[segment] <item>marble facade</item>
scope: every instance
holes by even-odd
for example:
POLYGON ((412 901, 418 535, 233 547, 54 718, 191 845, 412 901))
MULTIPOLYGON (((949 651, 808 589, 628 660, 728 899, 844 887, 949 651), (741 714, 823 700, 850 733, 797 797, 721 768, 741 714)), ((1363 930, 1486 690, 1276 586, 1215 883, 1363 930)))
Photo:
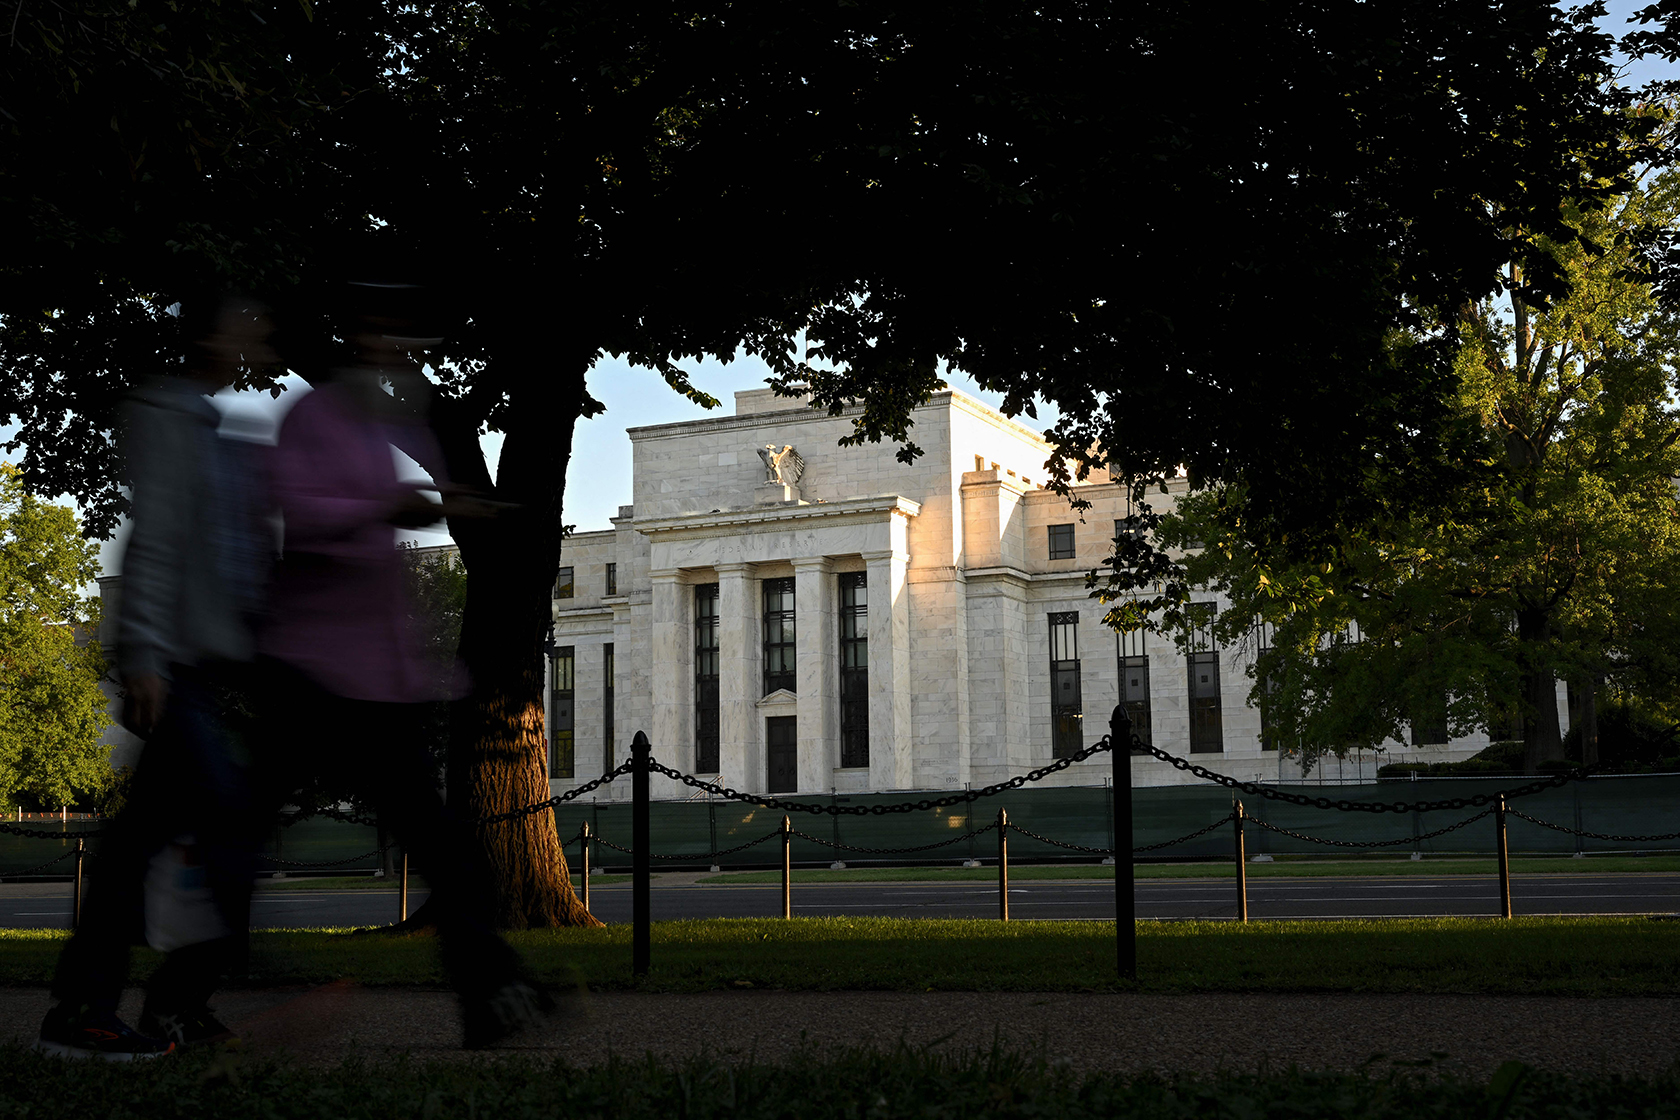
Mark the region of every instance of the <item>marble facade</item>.
MULTIPOLYGON (((941 392, 915 412, 914 436, 926 453, 913 464, 899 463, 891 445, 839 446, 852 422, 762 390, 736 393, 735 415, 632 429, 632 497, 608 530, 575 534, 561 562, 573 570, 572 595, 554 600, 554 644, 574 651, 574 772, 552 779, 556 793, 601 773, 607 755, 603 644, 614 643, 613 760, 623 761, 633 732, 645 728, 663 763, 733 787, 762 793, 769 786, 768 720, 795 719, 797 793, 951 789, 989 784, 1053 760, 1048 618, 1075 611, 1086 742, 1101 736, 1120 694, 1119 644, 1085 586, 1085 574, 1109 554, 1115 519, 1126 515, 1124 490, 1098 476, 1078 490, 1091 507, 1080 514, 1042 485, 1049 448, 1039 434, 958 391, 941 392), (855 571, 867 574, 867 766, 842 766, 838 577, 855 571), (718 766, 697 771, 695 586, 717 584, 718 766), (794 579, 795 686, 764 693, 763 581, 794 579), (804 462, 798 479, 769 478, 758 449, 792 446, 804 462), (1050 525, 1073 525, 1074 556, 1052 561, 1047 541, 1050 525)), ((1259 713, 1248 705, 1247 650, 1220 651, 1219 665, 1223 751, 1195 755, 1203 765, 1249 780, 1299 777, 1299 771, 1261 748, 1259 713)), ((1169 638, 1148 635, 1154 742, 1177 755, 1190 752, 1187 660, 1169 638)), ((1395 756, 1457 759, 1486 745, 1485 737, 1423 749, 1391 744, 1395 756)), ((1051 777, 1052 784, 1101 784, 1110 764, 1100 756, 1051 777)), ((1167 765, 1139 758, 1132 763, 1137 784, 1172 784, 1185 777, 1167 765)), ((655 796, 690 794, 665 781, 655 796)), ((1361 764, 1367 778, 1378 763, 1374 755, 1361 764)))

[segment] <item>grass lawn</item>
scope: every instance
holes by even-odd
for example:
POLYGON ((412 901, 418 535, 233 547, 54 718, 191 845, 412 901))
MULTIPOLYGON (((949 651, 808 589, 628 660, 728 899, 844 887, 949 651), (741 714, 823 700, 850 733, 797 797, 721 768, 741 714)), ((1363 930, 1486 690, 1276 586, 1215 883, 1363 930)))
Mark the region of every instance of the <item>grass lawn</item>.
MULTIPOLYGON (((1228 922, 1139 923, 1140 987, 1147 991, 1326 991, 1588 995, 1680 994, 1680 921, 1596 917, 1232 923, 1228 922)), ((1131 987, 1116 980, 1113 926, 1106 922, 861 919, 747 919, 665 922, 652 927, 652 972, 643 982, 631 977, 629 925, 593 930, 527 931, 510 935, 539 977, 558 986, 675 991, 754 987, 800 990, 1112 990, 1131 987)), ((314 931, 264 931, 253 934, 251 984, 314 983, 348 976, 370 984, 441 984, 433 937, 314 931)), ((46 983, 65 933, 60 931, 0 930, 0 984, 46 983)), ((156 967, 156 953, 136 953, 138 976, 156 967)))
MULTIPOLYGON (((1396 859, 1308 860, 1282 857, 1271 863, 1247 864, 1250 878, 1290 877, 1492 875, 1498 871, 1493 858, 1428 858, 1414 862, 1409 856, 1396 859)), ((996 881, 996 858, 977 868, 950 867, 900 867, 793 870, 793 880, 798 883, 996 881)), ((1580 859, 1565 857, 1512 858, 1512 874, 1588 874, 1638 872, 1680 872, 1680 856, 1605 856, 1580 859)), ((1011 863, 1010 880, 1079 879, 1113 879, 1114 867, 1091 864, 1065 865, 1018 865, 1011 863)), ((1235 878, 1232 861, 1136 865, 1136 878, 1235 878)), ((780 882, 779 870, 712 874, 696 881, 706 884, 755 884, 780 882)))
POLYGON ((212 1051, 126 1066, 110 1063, 43 1060, 15 1046, 0 1048, 0 1115, 56 1115, 171 1120, 181 1116, 262 1117, 279 1120, 325 1117, 612 1117, 616 1120, 783 1120, 892 1120, 934 1117, 1167 1120, 1266 1117, 1455 1120, 1464 1117, 1651 1117, 1672 1115, 1680 1077, 1583 1079, 1507 1064, 1488 1082, 1390 1067, 1354 1073, 1283 1072, 1202 1076, 1075 1074, 1035 1056, 1005 1051, 948 1055, 907 1049, 798 1057, 784 1063, 700 1058, 674 1063, 619 1059, 583 1071, 555 1061, 512 1055, 481 1062, 400 1060, 371 1063, 353 1058, 327 1069, 253 1062, 212 1051))

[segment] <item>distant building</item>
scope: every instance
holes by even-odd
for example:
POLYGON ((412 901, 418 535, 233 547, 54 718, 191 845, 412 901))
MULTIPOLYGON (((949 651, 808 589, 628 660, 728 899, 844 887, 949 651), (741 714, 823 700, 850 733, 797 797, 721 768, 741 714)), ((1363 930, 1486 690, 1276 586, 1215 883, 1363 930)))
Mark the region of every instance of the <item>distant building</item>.
MULTIPOLYGON (((1129 511, 1124 488, 1100 478, 1078 489, 1091 508, 1080 514, 1043 486, 1049 447, 1039 434, 958 391, 940 392, 915 412, 914 438, 926 453, 911 466, 896 461, 892 445, 837 446, 851 422, 761 390, 736 393, 736 415, 629 429, 634 451, 633 504, 622 506, 612 530, 576 534, 567 541, 555 593, 549 722, 553 788, 563 790, 624 760, 631 734, 646 729, 659 759, 685 771, 753 792, 838 793, 982 786, 1046 764, 1100 738, 1122 698, 1159 747, 1246 780, 1300 777, 1264 740, 1259 712, 1247 704, 1249 650, 1220 650, 1206 634, 1188 656, 1166 636, 1117 635, 1101 623, 1106 608, 1087 596, 1086 573, 1103 562, 1129 511)), ((1466 757, 1488 743, 1486 736, 1396 751, 1440 761, 1466 757)), ((1111 764, 1098 756, 1048 779, 1058 784, 1101 784, 1111 764)), ((1138 784, 1171 784, 1187 778, 1166 764, 1138 758, 1133 767, 1138 784)), ((1326 774, 1371 777, 1384 757, 1368 751, 1326 774)), ((587 478, 574 463, 572 486, 587 478)))

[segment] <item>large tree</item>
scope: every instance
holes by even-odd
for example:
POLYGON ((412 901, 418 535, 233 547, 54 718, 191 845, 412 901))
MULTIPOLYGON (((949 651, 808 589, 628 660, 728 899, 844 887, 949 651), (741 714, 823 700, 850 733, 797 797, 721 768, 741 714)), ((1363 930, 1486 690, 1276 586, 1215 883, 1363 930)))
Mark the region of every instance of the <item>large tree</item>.
POLYGON ((106 671, 98 639, 99 604, 82 591, 98 573, 97 545, 85 539, 72 509, 43 501, 25 488, 20 470, 8 463, 0 463, 0 804, 13 805, 25 800, 40 809, 86 803, 111 789, 114 777, 102 731, 109 726, 107 699, 99 685, 106 671))
MULTIPOLYGON (((1524 252, 1510 225, 1565 239, 1560 201, 1611 193, 1631 158, 1620 144, 1622 96, 1604 83, 1609 40, 1549 4, 1281 3, 1208 12, 1171 4, 860 3, 671 9, 637 3, 325 5, 287 47, 300 74, 333 74, 348 95, 285 141, 299 177, 280 195, 254 184, 252 213, 282 217, 308 292, 349 270, 402 256, 449 292, 463 322, 441 355, 434 413, 454 475, 520 507, 512 517, 451 526, 470 576, 461 647, 476 686, 455 734, 449 786, 471 812, 495 813, 544 796, 541 678, 573 425, 596 410, 586 379, 602 352, 627 356, 696 398, 682 367, 697 356, 762 355, 785 389, 809 384, 821 405, 841 412, 860 401, 855 437, 909 440, 908 416, 951 366, 1002 392, 1012 413, 1055 402, 1061 478, 1099 464, 1142 478, 1185 463, 1202 479, 1242 471, 1289 488, 1266 508, 1281 532, 1306 530, 1348 506, 1336 481, 1349 462, 1440 429, 1452 383, 1450 346, 1420 346, 1398 356, 1382 342, 1410 305, 1451 306, 1489 291, 1500 263, 1524 252), (476 437, 487 428, 506 434, 493 482, 476 437), (794 359, 802 332, 816 367, 794 359)), ((580 921, 551 819, 542 815, 485 831, 506 926, 580 921)), ((5 368, 44 377, 39 334, 0 336, 5 368)), ((1532 299, 1562 288, 1542 258, 1524 275, 1532 299)), ((51 423, 25 433, 53 456, 51 423)))
MULTIPOLYGON (((1661 171, 1601 208, 1562 211, 1579 236, 1563 241, 1536 235, 1532 243, 1568 277, 1569 294, 1543 306, 1524 296, 1521 265, 1508 265, 1502 297, 1468 303, 1456 314, 1458 391, 1451 407, 1451 439, 1430 459, 1377 460, 1347 480, 1383 510, 1377 517, 1338 526, 1336 551, 1306 564, 1249 530, 1249 486, 1220 487, 1186 500, 1164 526, 1169 541, 1205 543, 1186 558, 1186 586, 1220 590, 1229 600, 1217 626, 1228 644, 1268 637, 1254 664, 1254 696, 1274 734, 1306 757, 1404 736, 1408 723, 1461 735, 1485 727, 1501 738, 1520 725, 1529 769, 1563 757, 1554 682, 1575 682, 1589 712, 1602 681, 1662 703, 1680 700, 1674 683, 1680 637, 1680 429, 1680 317, 1658 300, 1637 244, 1643 231, 1671 229, 1680 217, 1680 173, 1661 171), (1422 484, 1430 490, 1420 498, 1402 489, 1422 484)), ((1162 624, 1182 623, 1182 611, 1167 611, 1162 624)))

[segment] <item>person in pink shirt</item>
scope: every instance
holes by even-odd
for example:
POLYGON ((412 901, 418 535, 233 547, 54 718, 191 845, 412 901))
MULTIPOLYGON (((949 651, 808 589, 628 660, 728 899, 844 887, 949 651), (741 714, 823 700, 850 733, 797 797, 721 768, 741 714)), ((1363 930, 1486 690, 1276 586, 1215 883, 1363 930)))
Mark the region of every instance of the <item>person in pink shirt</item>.
POLYGON ((422 736, 423 702, 436 700, 413 617, 397 547, 397 530, 434 524, 444 516, 488 516, 493 506, 449 486, 434 439, 386 387, 399 384, 411 404, 425 386, 408 353, 414 344, 406 303, 413 291, 400 286, 367 286, 355 292, 349 335, 357 350, 357 364, 312 377, 315 387, 286 416, 271 461, 272 494, 283 524, 283 544, 266 623, 257 636, 272 736, 265 758, 276 807, 315 775, 332 774, 333 786, 354 788, 367 799, 430 884, 445 969, 460 996, 468 1048, 487 1046, 521 1029, 552 1004, 524 975, 518 956, 490 927, 489 875, 475 863, 476 848, 440 798, 433 763, 422 736), (392 447, 404 449, 432 474, 441 503, 397 476, 392 447))

